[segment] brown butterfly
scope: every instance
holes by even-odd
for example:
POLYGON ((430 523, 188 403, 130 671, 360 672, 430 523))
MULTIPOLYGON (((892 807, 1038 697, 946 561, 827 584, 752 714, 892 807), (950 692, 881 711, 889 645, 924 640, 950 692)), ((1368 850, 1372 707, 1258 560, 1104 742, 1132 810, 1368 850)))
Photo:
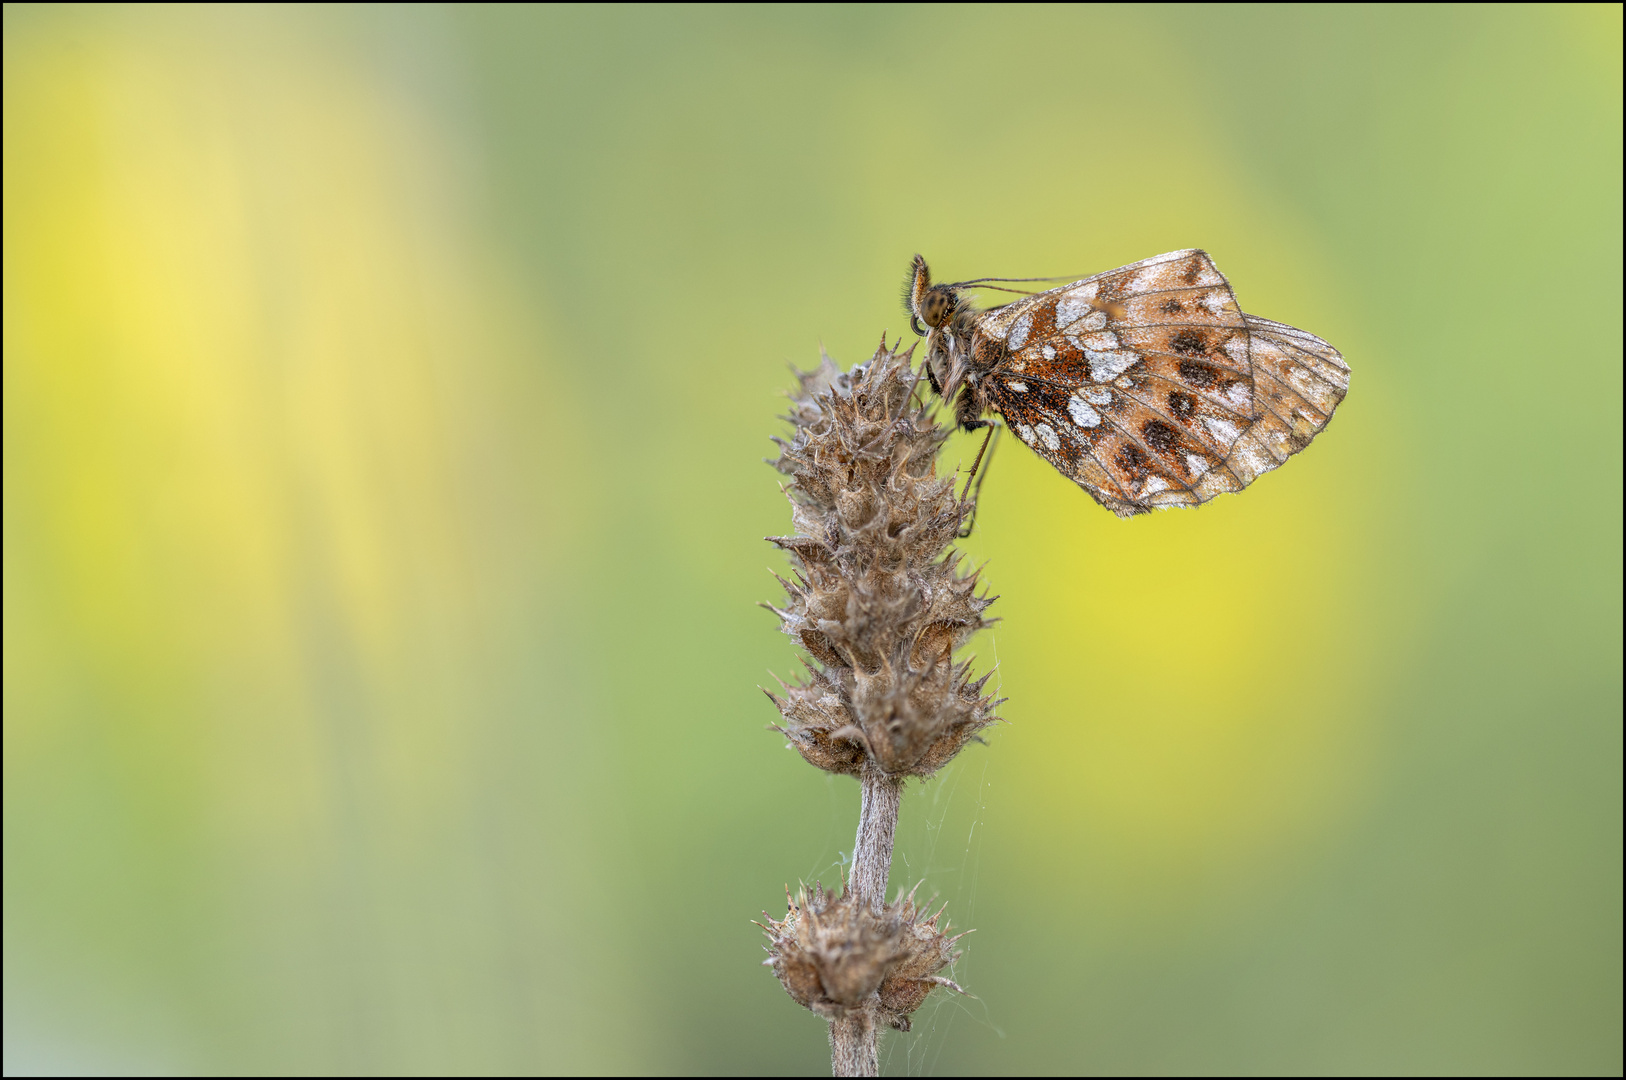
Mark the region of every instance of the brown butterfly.
POLYGON ((1000 414, 1023 441, 1107 508, 1124 517, 1158 508, 1198 505, 1221 493, 1240 490, 1306 446, 1326 425, 1348 389, 1349 370, 1338 351, 1315 335, 1241 312, 1229 283, 1203 250, 1182 250, 1150 258, 986 310, 974 309, 960 291, 995 279, 932 285, 926 261, 917 254, 905 296, 914 331, 927 339, 926 378, 943 401, 955 403, 957 421, 967 431, 992 425, 980 417, 989 410, 1000 414))

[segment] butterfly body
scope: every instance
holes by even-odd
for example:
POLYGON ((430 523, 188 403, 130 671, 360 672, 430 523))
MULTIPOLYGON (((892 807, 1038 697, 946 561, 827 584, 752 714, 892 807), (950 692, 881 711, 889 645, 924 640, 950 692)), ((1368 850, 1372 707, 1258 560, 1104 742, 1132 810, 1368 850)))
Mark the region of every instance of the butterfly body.
POLYGON ((1238 491, 1303 448, 1326 424, 1347 390, 1349 372, 1338 351, 1314 335, 1242 312, 1228 283, 1204 251, 1186 250, 1163 255, 980 311, 963 298, 962 285, 932 285, 925 261, 916 256, 907 297, 913 327, 926 338, 926 375, 934 391, 955 406, 957 419, 968 431, 986 425, 985 412, 998 413, 1023 442, 1119 516, 1203 502, 1223 492, 1238 491))

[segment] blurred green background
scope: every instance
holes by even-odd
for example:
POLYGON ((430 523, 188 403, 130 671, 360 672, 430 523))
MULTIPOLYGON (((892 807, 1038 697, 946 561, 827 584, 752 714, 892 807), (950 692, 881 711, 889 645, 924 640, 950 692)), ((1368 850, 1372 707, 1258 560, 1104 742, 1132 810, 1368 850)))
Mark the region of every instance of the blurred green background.
POLYGON ((1325 434, 1283 470, 1203 509, 1119 522, 1013 441, 995 459, 972 540, 1004 621, 971 648, 1004 686, 1007 726, 905 802, 894 883, 922 880, 974 934, 954 974, 976 997, 935 1002, 882 1047, 886 1073, 1618 1073, 1621 1069, 1621 8, 43 9, 7 4, 4 34, 5 1071, 825 1073, 824 1031, 765 972, 754 918, 800 880, 835 882, 857 818, 857 785, 816 774, 782 746, 758 687, 797 663, 766 611, 788 511, 766 457, 792 363, 811 367, 821 341, 846 365, 906 328, 897 290, 916 250, 944 277, 1089 273, 1187 245, 1210 249, 1249 311, 1305 327, 1338 345, 1354 370, 1350 396, 1325 434))

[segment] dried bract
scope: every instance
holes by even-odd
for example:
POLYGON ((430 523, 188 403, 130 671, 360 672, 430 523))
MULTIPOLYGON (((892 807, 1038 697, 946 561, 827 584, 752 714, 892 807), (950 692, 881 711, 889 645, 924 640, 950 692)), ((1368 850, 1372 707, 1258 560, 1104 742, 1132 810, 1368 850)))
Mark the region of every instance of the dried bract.
POLYGON ((780 729, 809 762, 828 771, 857 776, 871 769, 890 777, 931 776, 993 720, 998 701, 981 693, 988 676, 972 680, 969 662, 955 663, 953 653, 988 622, 982 616, 992 599, 976 594, 976 572, 959 573, 960 558, 950 547, 972 507, 955 496, 953 479, 936 476, 936 454, 951 430, 910 401, 916 381, 907 354, 890 351, 883 342, 871 361, 842 374, 826 355, 818 369, 801 375, 789 419, 795 430, 774 465, 787 476, 795 536, 768 538, 791 556, 795 580, 780 579, 788 596, 783 608, 773 607, 784 630, 811 654, 806 679, 770 696, 785 719, 780 729))

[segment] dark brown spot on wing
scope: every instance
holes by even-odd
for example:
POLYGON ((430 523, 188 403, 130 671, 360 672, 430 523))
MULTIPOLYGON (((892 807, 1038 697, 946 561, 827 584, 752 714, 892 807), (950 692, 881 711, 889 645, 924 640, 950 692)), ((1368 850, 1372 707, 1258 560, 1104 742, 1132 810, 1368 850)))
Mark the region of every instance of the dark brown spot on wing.
POLYGON ((1163 301, 1158 308, 1159 312, 1166 315, 1179 313, 1184 310, 1182 304, 1176 299, 1170 298, 1163 301))
POLYGON ((1207 342, 1205 337, 1201 332, 1191 329, 1184 329, 1175 334, 1170 340, 1170 347, 1173 352, 1186 356, 1203 355, 1207 352, 1207 342))
POLYGON ((1159 420, 1151 420, 1143 424, 1142 433, 1147 443, 1151 448, 1160 453, 1166 453, 1178 447, 1181 442, 1175 429, 1159 420))
POLYGON ((1120 447, 1114 457, 1114 463, 1137 483, 1151 473, 1152 462, 1138 446, 1126 441, 1120 447))
POLYGON ((1189 423, 1195 412, 1197 403, 1195 397, 1182 391, 1172 390, 1167 395, 1168 408, 1172 415, 1183 423, 1189 423))
POLYGON ((1190 360, 1181 360, 1178 365, 1180 378, 1192 386, 1201 390, 1211 390, 1219 380, 1219 372, 1210 365, 1190 360))

